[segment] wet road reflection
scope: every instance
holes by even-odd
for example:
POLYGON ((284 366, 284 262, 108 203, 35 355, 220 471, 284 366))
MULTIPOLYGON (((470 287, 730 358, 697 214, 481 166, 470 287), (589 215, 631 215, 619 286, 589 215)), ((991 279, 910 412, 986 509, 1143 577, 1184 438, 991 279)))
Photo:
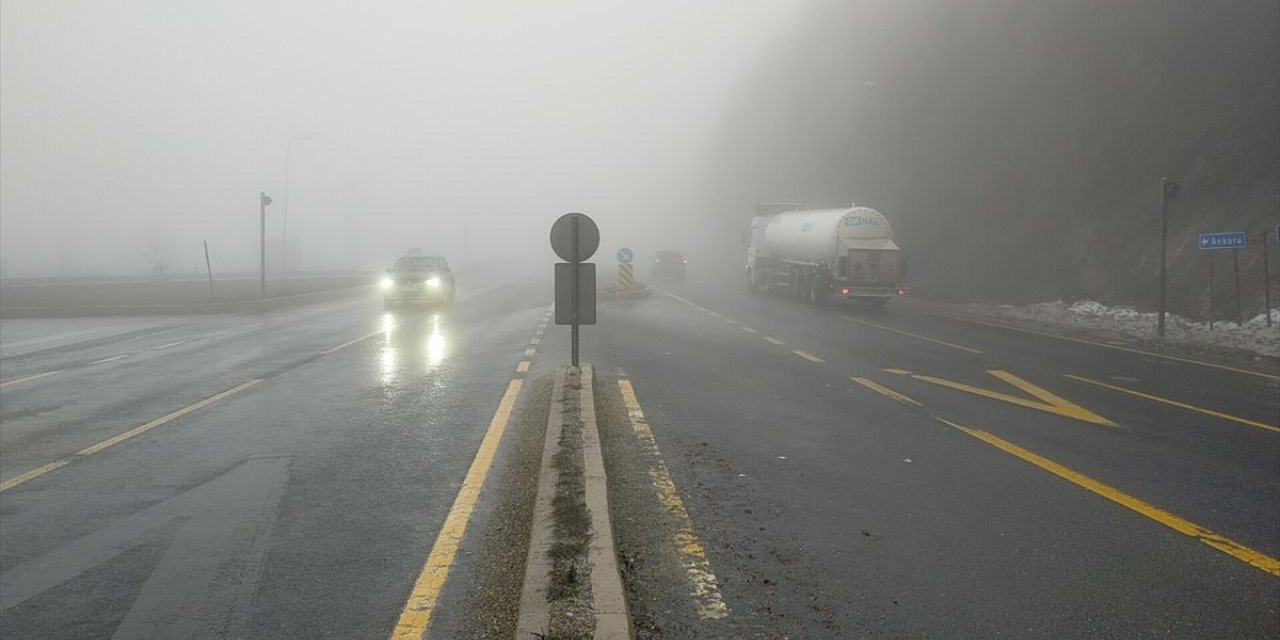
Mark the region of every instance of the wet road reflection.
POLYGON ((393 385, 405 377, 417 374, 430 374, 447 363, 452 342, 446 311, 438 308, 400 310, 384 313, 382 321, 382 341, 379 364, 380 381, 385 385, 393 385))

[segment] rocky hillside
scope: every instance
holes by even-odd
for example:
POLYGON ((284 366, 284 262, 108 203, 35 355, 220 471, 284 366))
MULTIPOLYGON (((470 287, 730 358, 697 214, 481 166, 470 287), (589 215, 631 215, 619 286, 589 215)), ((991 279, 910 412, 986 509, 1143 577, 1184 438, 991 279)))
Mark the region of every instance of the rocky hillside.
MULTIPOLYGON (((1183 314, 1201 315, 1206 305, 1207 256, 1195 248, 1195 234, 1215 230, 1248 230, 1251 246, 1239 255, 1248 312, 1261 312, 1261 237, 1270 233, 1273 274, 1280 264, 1273 239, 1280 212, 1280 7, 1274 0, 1206 2, 1063 0, 918 0, 911 2, 822 2, 760 60, 728 107, 711 160, 716 176, 707 204, 726 220, 748 217, 757 200, 789 200, 824 206, 858 201, 881 209, 890 217, 911 257, 914 282, 921 291, 939 298, 1018 302, 1086 298, 1150 308, 1157 295, 1159 180, 1165 175, 1183 185, 1171 208, 1169 241, 1171 306, 1183 314)), ((1217 290, 1230 294, 1230 254, 1218 254, 1217 290)), ((1219 297, 1222 312, 1233 311, 1229 298, 1219 297)))

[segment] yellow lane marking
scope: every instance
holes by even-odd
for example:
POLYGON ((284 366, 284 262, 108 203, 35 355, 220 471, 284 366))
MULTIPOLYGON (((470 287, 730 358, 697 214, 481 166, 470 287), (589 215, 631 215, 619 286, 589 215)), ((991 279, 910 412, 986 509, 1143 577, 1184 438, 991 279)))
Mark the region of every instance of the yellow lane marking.
POLYGON ((887 368, 883 371, 893 374, 898 375, 911 375, 910 371, 904 369, 892 368, 887 368))
POLYGON ((380 329, 336 346, 322 352, 322 355, 328 355, 347 347, 358 343, 381 334, 385 331, 380 329))
POLYGON ((812 354, 802 350, 792 350, 794 354, 812 362, 821 363, 826 361, 812 354))
POLYGON ((405 604, 390 638, 394 640, 420 640, 428 627, 434 610, 449 574, 476 503, 494 458, 522 385, 522 379, 514 379, 509 383, 468 472, 405 604))
POLYGON ((67 465, 72 461, 68 458, 47 464, 41 467, 26 472, 8 480, 0 482, 0 493, 12 487, 20 485, 30 480, 67 465))
POLYGON ((535 355, 536 351, 536 347, 528 347, 524 352, 524 357, 531 357, 535 355))
POLYGON ((525 373, 529 370, 530 363, 529 361, 521 361, 516 368, 516 373, 525 373))
POLYGON ((264 380, 254 379, 205 399, 85 448, 63 459, 45 465, 0 483, 0 491, 4 491, 29 481, 68 464, 78 459, 95 454, 115 445, 170 422, 253 386, 264 380))
POLYGON ((867 378, 859 377, 850 378, 863 386, 902 404, 908 404, 918 406, 923 406, 919 402, 902 394, 887 388, 867 378))
POLYGON ((745 326, 741 326, 743 327, 740 327, 743 331, 752 334, 756 334, 759 332, 755 329, 750 327, 745 326))
POLYGON ((915 375, 910 376, 915 379, 950 388, 1025 407, 1039 410, 1103 426, 1116 427, 1116 424, 1044 389, 1004 371, 992 370, 987 372, 1037 398, 1039 402, 931 376, 915 375))
POLYGON ((847 321, 868 326, 922 340, 945 346, 959 350, 975 354, 981 354, 982 351, 968 347, 955 344, 909 332, 898 329, 869 322, 842 315, 841 317, 847 321))
POLYGON ((187 341, 180 341, 171 343, 159 346, 153 348, 156 350, 165 349, 172 347, 181 345, 187 343, 187 341))
POLYGON ((762 338, 766 341, 776 345, 781 345, 786 344, 781 340, 777 339, 776 337, 765 336, 762 338))
POLYGON ((1063 466, 984 431, 939 419, 944 423, 1103 497, 1233 557, 1280 578, 1280 561, 1236 542, 1100 482, 1063 466))
POLYGON ((89 365, 93 365, 105 363, 127 358, 129 354, 123 354, 98 360, 88 363, 89 365))
POLYGON ((728 616, 728 610, 721 596, 717 578, 712 570, 704 548, 699 541, 686 508, 673 482, 629 380, 619 379, 618 385, 624 400, 634 432, 649 462, 649 475, 657 493, 658 501, 667 512, 675 516, 680 523, 673 539, 679 559, 691 583, 690 595, 695 601, 699 616, 705 619, 720 619, 728 616))
POLYGON ((61 370, 52 371, 33 375, 13 380, 2 382, 0 382, 0 388, 8 386, 38 379, 58 374, 62 372, 61 370))
POLYGON ((1086 344, 1159 358, 1255 376, 1280 382, 1280 375, 1239 368, 1203 361, 1158 353, 1127 347, 1114 345, 1024 328, 972 319, 953 315, 940 315, 943 317, 959 321, 1033 334, 1062 340, 1086 344))
POLYGON ((253 379, 210 397, 173 412, 81 450, 73 455, 79 457, 91 455, 155 428, 161 426, 218 401, 247 389, 263 381, 262 379, 253 379))
POLYGON ((1280 427, 1259 422, 1211 410, 1198 407, 1114 385, 1069 374, 1063 374, 1068 378, 1136 396, 1150 400, 1235 422, 1275 432, 1280 432, 1280 427))

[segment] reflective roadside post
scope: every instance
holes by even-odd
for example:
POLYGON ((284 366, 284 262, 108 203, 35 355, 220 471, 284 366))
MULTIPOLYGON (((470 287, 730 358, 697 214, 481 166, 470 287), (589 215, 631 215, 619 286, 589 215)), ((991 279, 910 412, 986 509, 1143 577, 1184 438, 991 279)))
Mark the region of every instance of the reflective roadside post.
POLYGON ((552 248, 559 257, 568 262, 555 264, 555 324, 571 326, 571 363, 575 368, 579 366, 579 325, 594 325, 596 317, 595 278, 595 264, 581 262, 590 258, 598 248, 600 238, 598 228, 592 219, 582 213, 568 213, 556 220, 551 229, 550 238, 552 248))
POLYGON ((1159 298, 1158 335, 1163 337, 1165 333, 1166 322, 1167 258, 1167 216, 1168 200, 1175 198, 1180 188, 1178 184, 1170 181, 1162 176, 1161 181, 1161 193, 1160 234, 1161 239, 1160 256, 1160 291, 1159 298))

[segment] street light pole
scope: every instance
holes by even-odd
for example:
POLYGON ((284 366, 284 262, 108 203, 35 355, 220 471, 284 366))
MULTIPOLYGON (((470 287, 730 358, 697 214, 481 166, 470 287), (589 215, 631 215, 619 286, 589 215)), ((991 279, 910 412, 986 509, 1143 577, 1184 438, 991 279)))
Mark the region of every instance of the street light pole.
POLYGON ((1162 338, 1166 333, 1167 253, 1167 214, 1168 200, 1176 197, 1180 187, 1177 183, 1171 182, 1166 178, 1161 177, 1161 190, 1160 235, 1161 239, 1160 254, 1160 287, 1158 325, 1157 332, 1162 338))
POLYGON ((289 259, 288 232, 289 194, 291 167, 291 156, 294 143, 304 141, 310 140, 310 136, 303 136, 289 139, 286 145, 286 170, 284 194, 282 220, 282 244, 281 271, 283 272, 287 270, 289 259))

